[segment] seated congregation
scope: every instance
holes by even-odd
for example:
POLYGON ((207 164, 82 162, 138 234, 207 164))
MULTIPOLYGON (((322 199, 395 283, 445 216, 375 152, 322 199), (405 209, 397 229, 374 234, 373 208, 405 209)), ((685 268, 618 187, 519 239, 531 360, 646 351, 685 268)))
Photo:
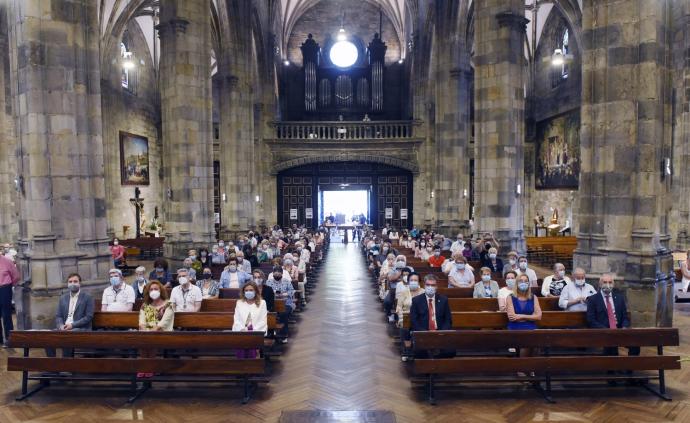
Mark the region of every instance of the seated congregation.
POLYGON ((453 241, 441 235, 412 228, 391 239, 386 233, 364 232, 361 245, 374 285, 390 325, 395 325, 394 338, 399 339, 402 362, 410 362, 412 385, 425 388, 430 402, 434 404, 436 387, 468 382, 507 383, 529 383, 548 400, 552 401, 552 381, 564 381, 564 387, 571 388, 571 382, 600 381, 611 385, 640 386, 667 400, 664 371, 680 368, 679 357, 663 355, 663 346, 679 346, 678 330, 671 328, 632 329, 624 293, 618 290, 612 274, 602 274, 598 281, 598 289, 586 281, 586 270, 576 267, 569 276, 563 263, 555 263, 551 274, 541 280, 529 266, 527 257, 512 251, 507 254, 505 263, 497 254, 500 246, 492 234, 482 234, 475 239, 467 239, 461 234, 453 241), (641 354, 645 347, 656 347, 651 354, 641 354), (619 347, 627 348, 627 356, 619 356, 619 347), (648 383, 658 379, 658 390, 648 383))
POLYGON ((109 285, 97 299, 82 287, 82 277, 76 273, 70 274, 65 282, 66 292, 59 298, 53 331, 13 331, 10 337, 11 347, 24 349, 24 356, 8 358, 8 371, 22 371, 22 400, 58 380, 63 381, 89 380, 126 382, 134 388, 130 402, 150 388, 155 381, 181 381, 240 382, 244 387, 243 403, 248 401, 255 386, 266 381, 270 373, 265 365, 266 361, 283 353, 279 345, 288 343, 289 327, 297 322, 294 315, 304 308, 314 287, 318 270, 328 246, 326 231, 309 232, 296 226, 284 232, 278 227, 262 233, 250 232, 227 244, 220 241, 209 248, 190 249, 187 256, 180 259, 182 266, 173 273, 165 259, 155 258, 150 274, 144 266, 136 267, 133 283, 127 283, 121 269, 125 257, 117 239, 113 241, 112 254, 115 267, 109 271, 109 285), (28 385, 31 379, 40 383, 30 391, 28 385), (56 349, 62 349, 62 358, 57 358, 56 349))

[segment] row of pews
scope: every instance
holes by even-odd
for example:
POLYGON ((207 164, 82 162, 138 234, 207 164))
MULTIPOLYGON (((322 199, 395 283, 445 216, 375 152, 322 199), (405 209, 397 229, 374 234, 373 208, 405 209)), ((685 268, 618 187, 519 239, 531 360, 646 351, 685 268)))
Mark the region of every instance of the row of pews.
MULTIPOLYGON (((560 310, 557 297, 537 298, 544 314, 535 331, 507 331, 508 318, 506 312, 500 312, 497 299, 472 298, 472 288, 438 288, 437 294, 448 296, 452 317, 452 330, 411 332, 411 342, 400 338, 401 353, 407 362, 413 388, 423 389, 430 404, 436 404, 436 390, 468 383, 487 384, 491 387, 507 384, 528 383, 549 402, 553 402, 553 386, 557 381, 564 390, 580 386, 586 387, 593 382, 608 386, 620 384, 641 387, 665 400, 671 400, 666 389, 665 374, 667 370, 680 369, 680 357, 676 355, 664 355, 664 347, 679 346, 679 334, 677 328, 588 329, 586 312, 568 312, 560 310), (618 347, 641 348, 641 355, 618 355, 618 347), (521 349, 531 351, 529 355, 519 355, 521 349)), ((439 280, 439 287, 447 286, 447 276, 438 268, 433 268, 421 260, 414 258, 414 251, 403 247, 395 247, 407 257, 407 264, 420 274, 422 285, 424 275, 434 273, 439 280)), ((470 262, 479 283, 479 263, 470 262)), ((409 316, 404 314, 402 328, 410 329, 409 316)), ((502 275, 493 274, 500 286, 505 286, 502 275)), ((373 274, 372 282, 378 293, 379 281, 373 274)), ((541 290, 535 286, 532 291, 539 297, 541 290)))
MULTIPOLYGON (((199 383, 219 385, 239 385, 242 389, 242 403, 247 403, 258 386, 268 382, 271 372, 271 358, 283 355, 283 345, 276 342, 278 331, 281 327, 276 314, 285 310, 285 300, 275 299, 275 311, 268 314, 268 335, 261 332, 232 332, 235 307, 240 290, 221 289, 219 299, 203 300, 200 313, 176 312, 173 332, 138 332, 138 311, 126 312, 94 312, 93 331, 60 331, 38 330, 12 331, 9 341, 11 347, 22 350, 22 355, 8 357, 7 370, 21 372, 21 394, 16 400, 25 399, 54 383, 90 382, 109 383, 118 382, 130 387, 131 393, 128 402, 133 402, 156 383, 199 383), (58 357, 47 352, 57 349, 70 351, 58 357), (30 387, 29 382, 38 382, 30 387)), ((315 289, 321 265, 328 250, 328 239, 312 255, 306 270, 307 289, 315 289)), ((135 311, 142 305, 137 302, 135 311)), ((287 324, 297 323, 294 319, 287 324)))

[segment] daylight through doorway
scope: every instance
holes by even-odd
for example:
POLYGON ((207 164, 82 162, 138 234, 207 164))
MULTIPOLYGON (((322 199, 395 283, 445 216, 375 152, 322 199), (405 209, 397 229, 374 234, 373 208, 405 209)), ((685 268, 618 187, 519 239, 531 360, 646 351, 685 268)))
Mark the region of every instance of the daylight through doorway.
POLYGON ((369 222, 369 192, 366 190, 341 190, 337 191, 322 191, 322 206, 323 214, 320 221, 324 221, 331 216, 335 223, 341 225, 353 222, 360 222, 362 216, 369 222))

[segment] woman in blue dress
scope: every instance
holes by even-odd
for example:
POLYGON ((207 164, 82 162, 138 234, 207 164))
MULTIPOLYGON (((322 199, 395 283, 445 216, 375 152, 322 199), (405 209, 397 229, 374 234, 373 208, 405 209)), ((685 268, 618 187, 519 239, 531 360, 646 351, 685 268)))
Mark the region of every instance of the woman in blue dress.
MULTIPOLYGON (((533 295, 530 285, 529 277, 525 274, 518 276, 518 281, 515 286, 513 294, 509 297, 511 301, 506 301, 506 309, 509 321, 507 328, 510 330, 532 330, 537 328, 537 322, 541 320, 542 312, 537 297, 533 295)), ((531 349, 528 348, 520 348, 520 356, 531 356, 531 349)))

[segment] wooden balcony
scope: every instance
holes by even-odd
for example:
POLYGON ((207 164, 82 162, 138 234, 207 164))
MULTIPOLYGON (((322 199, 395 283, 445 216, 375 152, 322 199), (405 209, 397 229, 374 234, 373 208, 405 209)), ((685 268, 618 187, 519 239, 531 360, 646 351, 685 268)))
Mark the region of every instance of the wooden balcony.
POLYGON ((414 138, 415 127, 422 123, 418 121, 371 121, 367 122, 361 121, 356 122, 348 121, 301 121, 297 122, 274 122, 275 140, 351 141, 366 140, 405 140, 414 138))

